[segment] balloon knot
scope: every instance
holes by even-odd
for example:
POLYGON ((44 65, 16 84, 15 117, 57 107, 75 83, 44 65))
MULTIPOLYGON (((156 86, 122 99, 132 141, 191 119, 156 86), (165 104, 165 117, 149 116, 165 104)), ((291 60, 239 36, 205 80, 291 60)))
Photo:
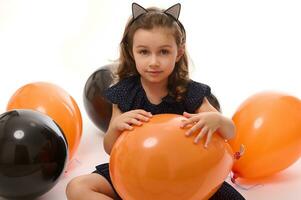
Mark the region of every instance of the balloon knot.
POLYGON ((240 152, 235 152, 234 157, 236 160, 240 159, 241 155, 240 152))
POLYGON ((231 178, 231 182, 235 184, 236 182, 236 178, 237 180, 238 176, 237 174, 233 172, 233 174, 231 178))
POLYGON ((245 148, 244 145, 240 145, 240 150, 239 151, 234 153, 234 159, 238 160, 239 159, 242 157, 245 152, 245 148))

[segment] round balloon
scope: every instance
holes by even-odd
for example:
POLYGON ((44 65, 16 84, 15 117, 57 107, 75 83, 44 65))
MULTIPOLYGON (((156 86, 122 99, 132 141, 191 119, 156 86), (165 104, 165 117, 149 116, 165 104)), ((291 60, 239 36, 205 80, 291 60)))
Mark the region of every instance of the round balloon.
POLYGON ((218 111, 221 112, 221 108, 218 100, 212 93, 210 95, 206 97, 211 105, 218 111))
POLYGON ((245 100, 235 113, 233 117, 233 120, 236 126, 236 137, 230 141, 233 150, 237 151, 242 143, 245 147, 245 152, 243 156, 234 163, 233 170, 236 176, 248 179, 260 178, 265 176, 269 176, 286 168, 296 161, 300 157, 301 149, 301 125, 300 121, 301 117, 301 101, 295 97, 288 95, 275 92, 263 92, 254 95, 245 100))
POLYGON ((52 118, 62 129, 66 137, 69 149, 69 158, 72 158, 79 144, 82 132, 82 119, 80 111, 78 106, 74 99, 64 90, 58 86, 50 83, 42 82, 38 82, 34 83, 31 83, 24 86, 17 90, 10 99, 7 106, 7 110, 20 109, 30 109, 34 110, 39 111, 46 114, 52 118))
POLYGON ((114 81, 114 75, 113 71, 115 70, 116 66, 112 65, 108 65, 100 68, 93 73, 88 79, 85 85, 83 97, 84 105, 86 111, 89 117, 92 121, 98 128, 104 132, 106 132, 108 128, 112 113, 112 104, 105 99, 103 95, 105 90, 110 86, 111 86, 114 81))
POLYGON ((207 149, 204 148, 204 141, 198 144, 193 143, 194 138, 185 136, 186 129, 180 128, 181 122, 185 117, 173 114, 162 114, 155 115, 146 123, 139 127, 135 127, 134 131, 125 132, 119 137, 112 149, 110 160, 110 173, 113 184, 122 199, 133 200, 141 199, 148 200, 162 200, 171 199, 175 200, 192 199, 198 200, 207 199, 215 193, 229 173, 232 167, 233 161, 233 154, 230 147, 218 134, 214 134, 212 140, 207 149))
POLYGON ((8 198, 25 198, 32 199, 49 191, 57 182, 64 169, 67 158, 67 145, 61 129, 57 125, 51 118, 39 112, 31 110, 12 110, 0 115, 0 196, 8 198))

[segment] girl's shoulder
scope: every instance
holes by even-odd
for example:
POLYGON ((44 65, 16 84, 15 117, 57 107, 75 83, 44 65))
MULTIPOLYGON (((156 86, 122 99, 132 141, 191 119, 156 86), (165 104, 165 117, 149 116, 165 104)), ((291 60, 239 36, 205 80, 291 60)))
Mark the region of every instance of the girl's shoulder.
POLYGON ((133 100, 141 90, 139 82, 140 81, 138 76, 131 76, 129 77, 121 80, 112 86, 105 90, 104 95, 107 100, 114 104, 117 104, 121 110, 122 111, 124 112, 130 109, 130 105, 133 100))
POLYGON ((108 88, 107 91, 120 90, 128 89, 135 86, 135 84, 136 86, 139 80, 139 77, 137 76, 131 76, 126 78, 125 78, 119 81, 115 84, 108 88))
POLYGON ((187 86, 187 97, 201 96, 201 95, 205 96, 209 96, 211 94, 211 90, 210 86, 209 86, 206 84, 194 81, 195 80, 190 80, 187 86))
POLYGON ((211 94, 211 90, 210 86, 206 85, 206 84, 190 80, 187 86, 186 99, 185 97, 184 102, 185 108, 188 112, 193 113, 200 107, 202 103, 204 98, 210 96, 211 94))

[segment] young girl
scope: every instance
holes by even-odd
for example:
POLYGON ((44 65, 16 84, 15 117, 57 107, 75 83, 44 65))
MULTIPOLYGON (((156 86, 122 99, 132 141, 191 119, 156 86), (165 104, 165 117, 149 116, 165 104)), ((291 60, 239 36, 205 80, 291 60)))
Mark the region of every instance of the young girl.
MULTIPOLYGON (((206 138, 205 147, 207 147, 214 132, 218 129, 221 136, 226 139, 231 139, 234 135, 234 125, 232 121, 222 115, 209 103, 208 99, 211 95, 210 86, 190 80, 188 74, 188 62, 185 50, 186 35, 183 25, 177 20, 180 12, 180 4, 177 4, 164 11, 156 8, 145 9, 137 4, 133 3, 132 8, 133 15, 126 27, 120 45, 121 50, 120 55, 118 72, 119 82, 107 90, 106 96, 113 104, 113 108, 112 115, 109 127, 104 139, 104 149, 109 155, 113 145, 122 132, 126 130, 131 130, 136 126, 140 126, 147 122, 154 114, 167 113, 172 113, 184 115, 188 120, 183 121, 182 127, 193 126, 185 133, 189 137, 194 131, 201 130, 193 142, 197 143, 204 137, 206 138)), ((66 192, 68 200, 99 200, 120 199, 112 184, 109 173, 109 164, 107 163, 96 167, 95 173, 78 177, 72 180, 67 187, 66 192)), ((224 199, 239 200, 244 199, 235 189, 225 182, 224 182, 221 187, 210 199, 224 199)))

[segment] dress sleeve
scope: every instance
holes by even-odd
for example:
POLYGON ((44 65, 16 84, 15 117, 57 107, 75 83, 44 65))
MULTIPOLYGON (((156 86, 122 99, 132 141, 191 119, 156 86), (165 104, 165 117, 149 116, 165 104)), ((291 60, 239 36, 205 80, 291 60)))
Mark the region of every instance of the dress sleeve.
POLYGON ((204 97, 207 97, 211 95, 211 89, 208 85, 201 83, 197 82, 190 80, 192 81, 188 84, 188 88, 186 97, 184 101, 185 109, 187 112, 191 113, 195 113, 196 111, 201 105, 203 101, 204 97))
POLYGON ((114 104, 117 104, 119 108, 122 112, 126 112, 130 110, 133 100, 137 94, 137 81, 135 77, 131 77, 120 81, 106 90, 104 93, 105 98, 110 102, 114 104))

